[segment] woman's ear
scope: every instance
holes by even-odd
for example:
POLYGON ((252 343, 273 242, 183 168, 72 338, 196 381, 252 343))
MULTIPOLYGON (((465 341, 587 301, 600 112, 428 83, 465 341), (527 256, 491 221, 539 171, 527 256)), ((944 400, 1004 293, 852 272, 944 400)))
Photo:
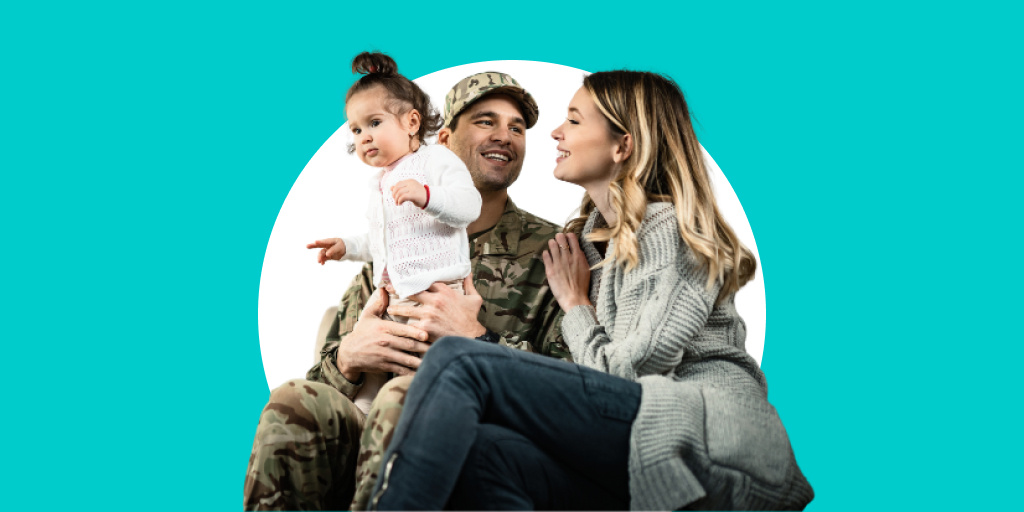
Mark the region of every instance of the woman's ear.
POLYGON ((613 149, 613 154, 612 156, 614 163, 619 164, 623 163, 632 154, 633 148, 633 141, 631 135, 627 133, 627 134, 621 136, 613 149))

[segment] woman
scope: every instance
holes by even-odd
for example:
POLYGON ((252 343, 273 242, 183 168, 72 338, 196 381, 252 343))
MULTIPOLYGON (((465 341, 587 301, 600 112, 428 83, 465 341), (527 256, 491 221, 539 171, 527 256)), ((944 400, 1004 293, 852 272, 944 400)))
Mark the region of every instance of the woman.
POLYGON ((752 277, 756 262, 719 214, 681 90, 672 81, 651 73, 616 71, 591 74, 571 101, 567 121, 553 132, 559 151, 554 176, 586 188, 580 217, 569 223, 567 235, 558 235, 544 255, 550 286, 566 314, 561 327, 577 366, 461 339, 442 339, 427 353, 389 449, 373 503, 381 509, 496 508, 523 509, 674 509, 685 508, 802 509, 814 494, 797 466, 785 430, 766 397, 766 380, 755 362, 744 350, 745 328, 734 307, 734 293, 752 277))

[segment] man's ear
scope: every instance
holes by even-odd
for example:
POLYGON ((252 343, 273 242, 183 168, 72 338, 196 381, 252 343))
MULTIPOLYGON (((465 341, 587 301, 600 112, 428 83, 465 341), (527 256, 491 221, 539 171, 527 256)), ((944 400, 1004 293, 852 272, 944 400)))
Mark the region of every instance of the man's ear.
POLYGON ((410 134, 414 134, 418 132, 420 127, 421 120, 421 116, 417 109, 411 109, 406 115, 406 123, 408 130, 410 134))
POLYGON ((619 138, 618 142, 613 148, 613 153, 612 158, 615 163, 622 163, 632 154, 633 148, 633 141, 630 134, 625 134, 619 138))
POLYGON ((437 134, 437 143, 451 150, 451 144, 450 146, 452 130, 448 127, 443 127, 437 134))

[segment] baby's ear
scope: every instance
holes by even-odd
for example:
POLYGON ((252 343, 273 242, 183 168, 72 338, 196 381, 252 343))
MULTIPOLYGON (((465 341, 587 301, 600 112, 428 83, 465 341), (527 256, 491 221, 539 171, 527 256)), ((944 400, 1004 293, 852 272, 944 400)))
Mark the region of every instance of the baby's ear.
POLYGON ((421 114, 415 109, 411 109, 406 115, 406 123, 410 133, 414 133, 418 132, 420 127, 421 121, 421 114))

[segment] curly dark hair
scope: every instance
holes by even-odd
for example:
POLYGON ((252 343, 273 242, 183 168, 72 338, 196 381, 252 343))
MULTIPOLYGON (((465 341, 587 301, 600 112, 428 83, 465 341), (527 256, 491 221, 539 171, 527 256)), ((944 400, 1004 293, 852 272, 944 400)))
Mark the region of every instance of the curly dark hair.
MULTIPOLYGON (((417 136, 421 144, 426 144, 425 139, 435 134, 443 125, 443 118, 432 106, 429 97, 420 87, 397 71, 397 65, 391 57, 379 52, 362 52, 352 60, 352 72, 365 75, 348 89, 345 99, 347 103, 354 94, 377 86, 383 87, 388 94, 387 110, 394 115, 402 115, 414 108, 420 113, 421 121, 417 136)), ((350 153, 354 152, 354 144, 348 147, 350 153)))

